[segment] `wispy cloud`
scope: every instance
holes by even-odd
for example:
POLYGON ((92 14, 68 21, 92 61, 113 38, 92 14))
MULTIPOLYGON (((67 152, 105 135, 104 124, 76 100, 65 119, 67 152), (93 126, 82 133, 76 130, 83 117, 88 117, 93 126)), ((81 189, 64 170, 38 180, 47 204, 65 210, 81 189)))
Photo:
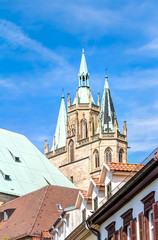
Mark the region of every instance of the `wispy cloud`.
POLYGON ((134 68, 136 69, 131 69, 130 71, 122 73, 123 74, 118 77, 119 76, 113 76, 114 83, 115 83, 114 87, 120 89, 125 90, 130 89, 149 89, 158 86, 158 69, 156 68, 157 69, 152 68, 144 69, 134 68))
POLYGON ((9 44, 15 49, 20 48, 27 49, 27 50, 35 52, 43 59, 51 61, 55 61, 58 65, 63 66, 68 65, 64 58, 56 54, 56 53, 49 49, 45 47, 39 42, 36 42, 38 41, 32 39, 23 32, 22 29, 13 23, 9 21, 3 20, 5 19, 0 19, 0 38, 4 39, 9 44))
POLYGON ((13 89, 11 90, 16 89, 16 85, 9 79, 1 79, 0 77, 0 87, 3 87, 9 89, 13 89))

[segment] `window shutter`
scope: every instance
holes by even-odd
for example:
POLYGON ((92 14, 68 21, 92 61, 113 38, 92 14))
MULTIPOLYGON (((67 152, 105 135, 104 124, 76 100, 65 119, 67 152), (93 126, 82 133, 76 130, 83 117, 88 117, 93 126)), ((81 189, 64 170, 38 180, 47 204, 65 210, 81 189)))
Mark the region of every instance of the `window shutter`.
POLYGON ((123 234, 123 239, 126 240, 127 240, 127 227, 124 227, 123 234))
POLYGON ((131 235, 131 240, 137 240, 137 228, 136 223, 137 225, 136 219, 137 218, 134 219, 130 221, 131 235))
POLYGON ((155 202, 152 206, 153 212, 153 218, 154 232, 154 240, 158 240, 158 201, 156 204, 155 202))
POLYGON ((121 227, 119 231, 119 240, 123 240, 123 228, 121 227))
POLYGON ((139 223, 139 236, 140 240, 144 240, 144 227, 143 216, 143 212, 142 212, 138 215, 139 223))
POLYGON ((113 240, 118 240, 118 231, 117 231, 113 233, 113 240))

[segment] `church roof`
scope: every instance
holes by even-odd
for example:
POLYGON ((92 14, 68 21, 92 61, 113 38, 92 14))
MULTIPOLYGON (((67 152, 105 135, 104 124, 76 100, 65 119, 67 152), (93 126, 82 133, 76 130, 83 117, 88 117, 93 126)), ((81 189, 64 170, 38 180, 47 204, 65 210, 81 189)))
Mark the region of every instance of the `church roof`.
POLYGON ((103 132, 113 132, 114 130, 114 120, 116 117, 116 115, 112 99, 108 82, 108 78, 106 74, 104 89, 101 106, 100 116, 102 121, 102 128, 103 132))
POLYGON ((62 187, 49 185, 11 201, 1 206, 0 207, 1 218, 0 223, 0 239, 3 239, 5 237, 9 240, 13 240, 22 239, 25 237, 41 237, 41 230, 48 230, 60 215, 62 213, 58 211, 56 204, 60 204, 63 209, 67 208, 70 206, 74 206, 78 193, 78 189, 73 189, 62 187), (10 216, 7 221, 3 221, 2 216, 7 209, 10 216))
MULTIPOLYGON (((66 142, 66 130, 67 116, 65 104, 64 97, 62 94, 62 98, 59 112, 57 123, 55 134, 55 140, 54 138, 55 144, 55 149, 57 149, 65 146, 66 142)), ((54 145, 53 143, 52 150, 53 150, 54 145)))
MULTIPOLYGON (((90 94, 89 88, 85 87, 79 87, 78 92, 78 100, 79 98, 78 102, 81 103, 87 103, 88 105, 89 101, 89 92, 90 94)), ((92 103, 93 104, 95 104, 93 97, 91 95, 92 103)), ((76 99, 75 97, 73 104, 76 104, 76 99)))
POLYGON ((49 184, 61 186, 65 187, 76 188, 46 157, 27 139, 24 135, 9 131, 8 130, 0 129, 0 193, 10 194, 11 195, 20 196, 30 192, 36 190, 49 184))

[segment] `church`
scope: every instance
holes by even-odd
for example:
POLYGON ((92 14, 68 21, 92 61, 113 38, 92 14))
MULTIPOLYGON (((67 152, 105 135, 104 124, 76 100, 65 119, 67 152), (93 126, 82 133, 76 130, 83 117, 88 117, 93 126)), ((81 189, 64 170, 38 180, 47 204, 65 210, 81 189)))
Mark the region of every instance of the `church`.
POLYGON ((104 162, 110 162, 121 163, 126 165, 127 161, 127 133, 126 120, 124 123, 123 132, 120 131, 109 86, 107 73, 105 77, 105 82, 102 95, 102 101, 100 98, 100 93, 98 93, 97 101, 94 100, 91 92, 90 83, 90 77, 87 66, 84 49, 82 49, 82 54, 79 72, 78 75, 78 87, 75 98, 71 101, 70 95, 68 92, 67 101, 67 111, 66 108, 64 96, 62 95, 60 108, 54 137, 52 146, 50 150, 47 141, 45 141, 44 151, 47 158, 70 180, 80 189, 87 189, 91 177, 95 177, 100 175, 100 172, 104 162))

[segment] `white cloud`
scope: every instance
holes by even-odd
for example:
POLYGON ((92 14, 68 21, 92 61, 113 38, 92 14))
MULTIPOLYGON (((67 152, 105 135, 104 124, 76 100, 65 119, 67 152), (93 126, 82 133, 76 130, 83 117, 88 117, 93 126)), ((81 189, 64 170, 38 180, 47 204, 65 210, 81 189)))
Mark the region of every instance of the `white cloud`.
POLYGON ((6 41, 15 49, 20 47, 24 49, 26 49, 30 51, 36 52, 40 57, 46 59, 44 60, 55 61, 58 65, 63 66, 68 65, 68 64, 64 59, 64 58, 60 56, 51 50, 45 47, 39 42, 30 38, 23 32, 21 28, 17 26, 13 23, 9 21, 3 20, 5 19, 0 19, 0 38, 4 39, 6 41))
POLYGON ((139 89, 139 88, 143 89, 147 89, 151 88, 156 87, 158 86, 158 69, 148 68, 150 69, 132 69, 129 71, 124 73, 120 76, 119 77, 113 76, 113 82, 115 82, 114 88, 123 89, 125 90, 130 89, 139 89))

